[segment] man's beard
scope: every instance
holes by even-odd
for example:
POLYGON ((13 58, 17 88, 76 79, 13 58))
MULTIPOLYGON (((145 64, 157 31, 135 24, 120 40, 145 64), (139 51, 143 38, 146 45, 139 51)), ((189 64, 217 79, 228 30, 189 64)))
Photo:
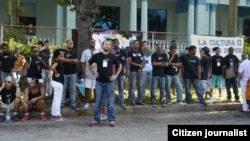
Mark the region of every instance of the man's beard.
POLYGON ((109 52, 110 49, 108 49, 104 48, 103 51, 105 52, 109 52))

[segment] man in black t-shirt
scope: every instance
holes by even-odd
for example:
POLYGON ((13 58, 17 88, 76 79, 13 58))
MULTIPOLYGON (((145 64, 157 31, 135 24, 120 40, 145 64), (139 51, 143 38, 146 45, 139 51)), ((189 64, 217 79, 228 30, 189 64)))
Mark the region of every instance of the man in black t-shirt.
POLYGON ((75 87, 75 83, 77 79, 77 70, 78 58, 77 54, 73 49, 73 40, 70 39, 66 41, 66 47, 67 47, 65 51, 64 52, 64 59, 63 63, 64 71, 64 80, 63 95, 61 105, 61 107, 64 107, 66 95, 67 90, 68 90, 70 99, 70 103, 71 109, 76 110, 76 102, 75 87))
POLYGON ((21 102, 21 97, 20 99, 21 92, 18 83, 15 85, 13 85, 13 82, 11 76, 7 76, 4 80, 5 80, 3 84, 0 88, 0 95, 2 99, 0 102, 0 122, 3 122, 5 119, 5 117, 3 113, 3 108, 5 109, 10 108, 11 111, 15 111, 14 112, 12 117, 13 121, 18 121, 20 120, 18 114, 20 108, 21 102))
POLYGON ((86 63, 87 67, 92 74, 96 77, 96 94, 95 99, 94 114, 94 118, 92 122, 91 121, 90 126, 95 126, 99 123, 101 122, 101 110, 102 100, 107 101, 107 118, 111 127, 115 127, 116 116, 114 92, 115 90, 115 83, 114 83, 121 71, 122 67, 122 66, 117 57, 113 54, 109 52, 111 47, 111 42, 106 40, 102 43, 102 47, 103 51, 99 53, 93 55, 91 59, 86 63), (95 72, 91 66, 94 63, 98 64, 97 65, 97 73, 95 72), (115 73, 113 68, 114 64, 115 66, 115 73))
POLYGON ((167 60, 167 55, 164 53, 162 53, 162 44, 159 44, 159 42, 156 46, 156 52, 152 54, 151 58, 152 70, 151 90, 151 92, 150 90, 152 106, 156 106, 155 90, 156 90, 157 86, 159 86, 160 94, 160 102, 162 107, 166 106, 165 105, 165 93, 164 95, 165 87, 165 67, 169 66, 168 65, 167 60))
POLYGON ((224 63, 223 61, 223 57, 220 54, 221 51, 219 47, 214 47, 213 50, 215 53, 216 54, 212 56, 211 61, 211 65, 210 72, 211 78, 210 89, 210 93, 213 94, 213 90, 215 85, 215 81, 217 83, 217 87, 219 90, 219 97, 221 97, 222 89, 223 85, 222 87, 223 76, 222 78, 223 71, 222 73, 222 67, 224 63))
POLYGON ((126 66, 126 54, 125 50, 119 47, 120 44, 118 39, 114 39, 113 42, 113 50, 116 56, 119 60, 122 65, 122 69, 117 79, 118 85, 118 93, 119 91, 118 100, 120 106, 125 109, 126 107, 125 103, 124 102, 124 79, 126 76, 125 74, 127 73, 125 68, 126 66))
POLYGON ((143 105, 142 100, 143 93, 142 76, 142 68, 143 68, 145 64, 145 60, 144 55, 139 49, 139 42, 138 40, 134 40, 132 50, 131 49, 128 53, 128 58, 127 58, 130 65, 130 69, 129 84, 130 82, 129 92, 130 104, 133 106, 139 105, 143 105), (137 83, 137 93, 138 91, 137 104, 135 101, 135 89, 137 83))
POLYGON ((166 78, 166 92, 167 104, 171 104, 171 100, 170 89, 172 83, 175 88, 176 88, 177 94, 177 98, 176 103, 180 105, 184 105, 185 103, 182 102, 182 87, 180 79, 181 72, 180 71, 180 67, 179 69, 180 64, 178 56, 176 53, 177 46, 170 46, 170 52, 168 53, 169 55, 169 59, 168 63, 169 63, 168 67, 165 67, 166 78))
POLYGON ((229 50, 229 54, 224 57, 223 73, 224 72, 225 72, 224 76, 225 78, 225 82, 227 94, 227 98, 229 102, 233 101, 230 99, 232 98, 231 93, 231 89, 230 91, 231 86, 233 87, 233 91, 235 99, 235 102, 239 102, 239 99, 237 81, 238 66, 240 61, 239 60, 233 53, 234 53, 234 51, 233 47, 230 47, 229 50), (231 76, 228 75, 232 74, 231 75, 231 76))
POLYGON ((47 91, 47 94, 50 94, 50 91, 52 87, 51 85, 51 81, 52 73, 50 69, 52 58, 52 54, 50 48, 50 44, 48 40, 47 39, 44 43, 44 49, 42 49, 39 53, 39 55, 45 63, 46 64, 42 65, 42 73, 41 71, 44 86, 45 90, 46 93, 47 91))
POLYGON ((10 52, 9 49, 8 45, 4 43, 1 45, 1 49, 3 50, 1 54, 0 55, 1 74, 1 80, 4 81, 4 80, 7 76, 11 76, 14 81, 12 72, 14 71, 14 66, 15 66, 17 62, 17 57, 13 54, 15 53, 10 52))
POLYGON ((191 104, 192 100, 192 96, 190 90, 190 86, 192 82, 193 85, 200 103, 204 106, 207 106, 206 102, 204 100, 203 95, 200 88, 201 69, 200 63, 200 59, 196 56, 195 57, 196 51, 196 46, 190 46, 189 49, 189 53, 181 56, 180 59, 181 63, 182 62, 184 69, 183 76, 184 86, 185 84, 186 98, 185 96, 186 102, 187 104, 191 104))

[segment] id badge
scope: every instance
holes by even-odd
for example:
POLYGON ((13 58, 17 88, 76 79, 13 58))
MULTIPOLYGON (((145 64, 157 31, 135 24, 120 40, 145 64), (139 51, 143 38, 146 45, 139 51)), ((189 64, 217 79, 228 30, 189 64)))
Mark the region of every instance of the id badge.
POLYGON ((217 66, 220 67, 221 65, 221 63, 219 62, 217 62, 217 66))
POLYGON ((107 67, 107 65, 108 65, 106 60, 103 60, 103 67, 107 67))

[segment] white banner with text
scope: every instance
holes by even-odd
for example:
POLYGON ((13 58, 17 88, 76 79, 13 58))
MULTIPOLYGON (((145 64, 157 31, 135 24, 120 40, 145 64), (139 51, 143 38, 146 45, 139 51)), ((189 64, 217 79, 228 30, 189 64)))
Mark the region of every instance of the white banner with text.
POLYGON ((225 57, 228 53, 229 46, 234 48, 234 53, 241 61, 241 55, 243 52, 244 38, 242 37, 222 37, 210 36, 194 35, 190 35, 190 45, 193 45, 197 47, 197 52, 196 54, 199 58, 200 56, 200 49, 204 47, 208 47, 210 50, 210 54, 213 55, 214 55, 214 52, 212 51, 214 47, 219 47, 221 50, 221 56, 225 57))

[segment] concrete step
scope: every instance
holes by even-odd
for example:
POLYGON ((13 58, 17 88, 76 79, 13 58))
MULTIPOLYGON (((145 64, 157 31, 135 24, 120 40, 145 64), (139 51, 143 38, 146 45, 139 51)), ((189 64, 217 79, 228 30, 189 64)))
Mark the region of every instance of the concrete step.
MULTIPOLYGON (((127 106, 127 108, 126 109, 122 109, 118 104, 116 107, 116 113, 119 114, 131 114, 150 113, 164 113, 181 112, 185 112, 204 111, 224 111, 237 110, 241 110, 242 103, 219 103, 217 104, 209 104, 206 106, 201 105, 203 104, 192 104, 180 105, 174 104, 170 105, 166 105, 166 107, 161 107, 160 105, 153 107, 152 108, 152 105, 145 104, 147 105, 127 106)), ((61 112, 64 117, 77 116, 92 116, 93 114, 93 106, 91 106, 89 110, 85 110, 82 108, 78 108, 75 110, 70 109, 72 108, 65 106, 67 107, 62 108, 61 112)), ((40 116, 40 112, 36 111, 35 112, 31 112, 30 115, 32 118, 34 117, 38 118, 40 116)), ((50 117, 51 110, 48 108, 47 107, 46 112, 47 116, 50 117)), ((21 110, 20 115, 21 117, 23 114, 21 110)))

